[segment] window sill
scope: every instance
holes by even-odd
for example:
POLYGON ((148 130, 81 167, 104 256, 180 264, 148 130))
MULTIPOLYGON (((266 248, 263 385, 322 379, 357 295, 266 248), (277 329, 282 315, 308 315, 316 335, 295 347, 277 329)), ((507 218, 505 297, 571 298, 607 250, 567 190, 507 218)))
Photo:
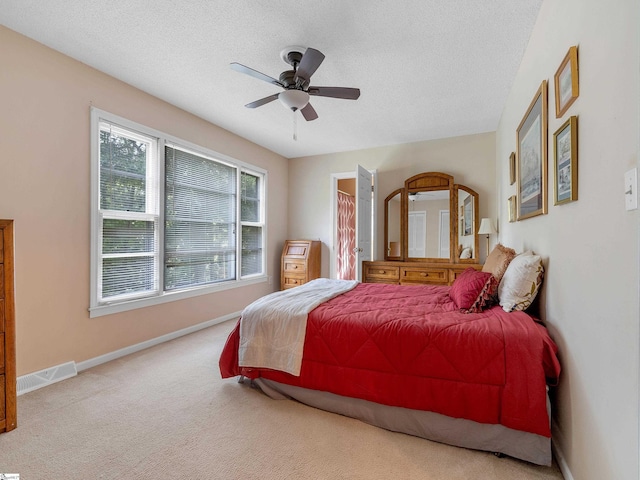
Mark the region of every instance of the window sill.
POLYGON ((157 296, 125 301, 116 303, 93 306, 89 308, 90 318, 93 318, 166 303, 198 296, 210 294, 255 284, 267 282, 269 277, 263 274, 259 276, 237 281, 232 281, 201 288, 197 288, 167 293, 157 296))

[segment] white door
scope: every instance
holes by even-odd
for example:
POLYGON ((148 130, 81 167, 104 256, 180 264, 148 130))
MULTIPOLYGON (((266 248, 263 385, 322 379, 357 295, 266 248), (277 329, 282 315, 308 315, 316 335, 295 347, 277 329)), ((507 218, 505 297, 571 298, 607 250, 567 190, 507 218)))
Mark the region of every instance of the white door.
POLYGON ((413 211, 408 213, 408 256, 412 258, 426 258, 426 211, 413 211))
POLYGON ((362 262, 372 260, 372 174, 358 164, 356 175, 356 244, 356 280, 362 281, 362 262))
POLYGON ((450 258, 450 222, 449 224, 450 215, 448 210, 440 210, 440 225, 439 232, 440 230, 439 253, 439 258, 450 258))

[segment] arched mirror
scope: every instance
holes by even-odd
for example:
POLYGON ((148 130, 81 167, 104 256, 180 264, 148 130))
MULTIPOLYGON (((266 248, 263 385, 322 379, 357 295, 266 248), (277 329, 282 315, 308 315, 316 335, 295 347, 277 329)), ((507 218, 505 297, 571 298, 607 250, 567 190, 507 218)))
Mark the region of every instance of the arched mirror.
POLYGON ((403 218, 403 195, 404 189, 400 188, 391 193, 385 200, 385 229, 384 234, 385 256, 385 260, 403 260, 402 250, 403 234, 404 229, 402 220, 403 218))
POLYGON ((477 263, 479 259, 478 252, 478 244, 479 244, 477 232, 479 225, 479 215, 478 194, 473 190, 463 185, 454 185, 454 193, 457 203, 457 231, 456 256, 459 262, 464 263, 477 263))
POLYGON ((477 233, 479 209, 478 193, 464 185, 455 184, 453 176, 439 172, 426 172, 411 177, 405 181, 404 188, 400 188, 390 193, 385 200, 384 260, 437 263, 478 263, 478 237, 477 233))
POLYGON ((405 232, 404 251, 406 259, 416 261, 450 262, 454 259, 453 241, 456 225, 451 223, 453 205, 453 177, 444 173, 434 172, 428 172, 411 177, 405 181, 405 192, 406 198, 405 207, 405 232))

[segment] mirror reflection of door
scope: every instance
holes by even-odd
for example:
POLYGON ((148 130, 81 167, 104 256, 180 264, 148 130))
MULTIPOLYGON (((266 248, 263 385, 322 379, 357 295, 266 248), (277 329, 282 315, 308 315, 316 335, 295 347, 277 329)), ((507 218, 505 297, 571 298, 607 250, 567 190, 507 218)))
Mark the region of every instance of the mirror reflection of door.
POLYGON ((450 256, 450 214, 449 210, 440 210, 440 221, 439 230, 440 234, 439 236, 440 240, 439 249, 439 258, 446 258, 450 256))
POLYGON ((440 190, 438 191, 430 191, 410 193, 408 197, 409 202, 408 209, 408 258, 450 258, 450 251, 449 219, 447 215, 447 224, 443 226, 441 218, 444 211, 449 216, 449 190, 440 190), (420 225, 420 231, 417 230, 418 226, 411 227, 412 218, 412 214, 416 212, 424 212, 425 216, 424 223, 420 225))
POLYGON ((426 241, 427 237, 426 233, 427 217, 427 211, 411 211, 408 215, 408 233, 409 257, 423 258, 426 257, 426 241))

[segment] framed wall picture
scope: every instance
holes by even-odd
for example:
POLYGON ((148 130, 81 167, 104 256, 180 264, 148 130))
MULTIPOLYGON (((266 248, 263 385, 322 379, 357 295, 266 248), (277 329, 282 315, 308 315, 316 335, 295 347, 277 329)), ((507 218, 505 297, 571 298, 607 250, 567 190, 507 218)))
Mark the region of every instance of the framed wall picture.
POLYGON ((571 116, 554 134, 554 205, 558 205, 574 201, 578 199, 578 133, 577 129, 578 121, 577 116, 571 116))
POLYGON ((516 206, 517 198, 514 194, 513 196, 509 197, 508 200, 508 221, 511 223, 516 221, 516 212, 517 204, 516 206))
POLYGON ((577 46, 572 46, 567 53, 554 76, 555 96, 556 118, 560 118, 577 98, 579 94, 578 61, 578 51, 577 46))
POLYGON ((537 91, 517 129, 517 169, 517 221, 547 213, 547 81, 544 80, 537 91))
POLYGON ((516 180, 516 156, 515 152, 510 153, 509 161, 510 181, 510 185, 514 184, 516 180))

